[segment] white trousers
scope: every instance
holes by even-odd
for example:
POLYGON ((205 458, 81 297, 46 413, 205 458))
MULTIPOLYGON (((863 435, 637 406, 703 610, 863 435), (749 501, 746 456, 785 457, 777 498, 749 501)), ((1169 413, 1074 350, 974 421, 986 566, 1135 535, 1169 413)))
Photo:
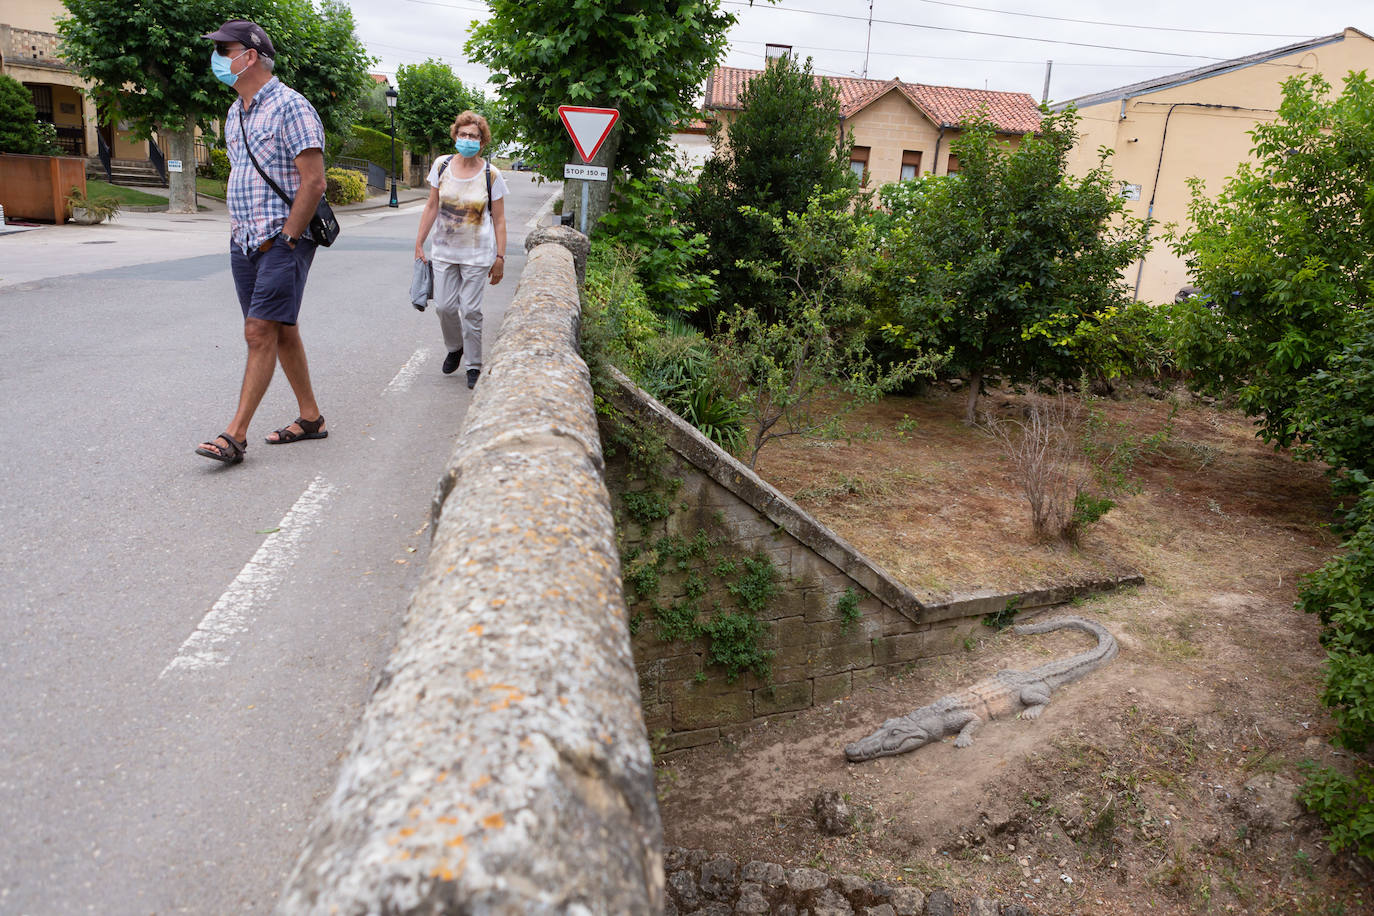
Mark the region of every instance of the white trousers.
POLYGON ((453 352, 462 349, 464 353, 463 369, 480 369, 482 365, 482 330, 483 326, 482 299, 488 281, 489 267, 442 262, 435 260, 434 265, 434 298, 447 352, 453 352))

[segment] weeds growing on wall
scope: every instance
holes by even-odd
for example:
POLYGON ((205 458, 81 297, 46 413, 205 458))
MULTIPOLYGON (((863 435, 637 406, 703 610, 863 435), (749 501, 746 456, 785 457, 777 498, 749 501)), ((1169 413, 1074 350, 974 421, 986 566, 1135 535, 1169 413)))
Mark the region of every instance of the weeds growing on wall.
POLYGON ((683 530, 689 523, 677 495, 683 481, 666 473, 666 444, 661 435, 614 406, 604 387, 596 394, 604 449, 608 458, 618 456, 624 458, 625 488, 616 507, 616 524, 622 552, 622 576, 626 605, 646 608, 632 615, 631 626, 634 632, 650 624, 656 637, 665 642, 706 639, 706 664, 720 666, 730 683, 747 672, 768 679, 773 653, 762 646, 768 629, 761 617, 781 590, 779 570, 766 554, 738 555, 701 527, 683 530), (680 581, 682 595, 662 596, 664 580, 680 581), (638 529, 637 546, 625 546, 631 526, 638 529), (711 597, 728 595, 737 607, 727 608, 711 597))

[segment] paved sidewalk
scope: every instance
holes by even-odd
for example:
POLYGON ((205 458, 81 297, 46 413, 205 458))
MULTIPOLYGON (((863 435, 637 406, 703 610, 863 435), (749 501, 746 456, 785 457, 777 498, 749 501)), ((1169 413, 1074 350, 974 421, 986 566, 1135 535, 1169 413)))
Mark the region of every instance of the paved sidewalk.
MULTIPOLYGON (((54 277, 208 255, 228 255, 229 219, 224 202, 200 196, 202 210, 194 214, 174 214, 163 211, 122 210, 115 219, 92 227, 73 224, 0 227, 0 289, 54 277)), ((389 207, 389 190, 357 203, 334 208, 346 231, 351 223, 378 218, 389 207)), ((398 189, 399 208, 419 206, 428 195, 419 189, 398 189)), ((165 197, 168 189, 141 189, 165 197)))

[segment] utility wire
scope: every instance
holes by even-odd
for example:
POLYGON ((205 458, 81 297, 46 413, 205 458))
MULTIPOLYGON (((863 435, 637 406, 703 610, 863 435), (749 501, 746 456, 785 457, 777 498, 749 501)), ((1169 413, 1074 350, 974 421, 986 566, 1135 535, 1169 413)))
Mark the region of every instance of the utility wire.
MULTIPOLYGON (((928 60, 1029 65, 1043 67, 1046 62, 1042 59, 1033 59, 1027 60, 971 57, 952 57, 914 54, 903 52, 891 52, 871 51, 873 55, 889 56, 913 60, 928 60)), ((1136 64, 1073 62, 1055 60, 1055 66, 1077 66, 1097 68, 1155 69, 1176 66, 1169 63, 1144 63, 1136 64)), ((793 47, 808 51, 819 51, 852 54, 861 54, 865 52, 854 49, 822 47, 806 45, 797 45, 793 47)), ((730 42, 731 48, 742 45, 767 46, 767 42, 747 40, 734 40, 730 42)))
MULTIPOLYGON (((919 29, 1002 38, 1010 40, 1029 41, 1041 43, 1148 54, 1161 56, 1221 61, 1229 58, 1145 49, 1050 38, 1046 38, 934 25, 929 25, 893 20, 882 20, 874 18, 874 23, 919 29)), ((771 8, 784 12, 801 13, 824 17, 867 22, 867 17, 839 13, 807 11, 775 6, 771 8)), ((742 0, 721 0, 723 5, 746 6, 752 5, 742 0)))
POLYGON ((992 13, 996 14, 1070 23, 1095 25, 1115 28, 1246 37, 1285 38, 1305 38, 1311 36, 1291 33, 1269 33, 1241 32, 1132 24, 1095 20, 1053 16, 956 3, 945 0, 917 0, 920 2, 938 6, 992 13))

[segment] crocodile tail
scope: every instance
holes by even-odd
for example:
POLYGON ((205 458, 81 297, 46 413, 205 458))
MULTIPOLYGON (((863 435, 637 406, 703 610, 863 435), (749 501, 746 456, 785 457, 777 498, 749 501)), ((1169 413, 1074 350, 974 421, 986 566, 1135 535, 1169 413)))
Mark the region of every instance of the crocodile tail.
POLYGON ((1027 674, 1047 681, 1052 689, 1077 679, 1112 660, 1118 653, 1118 645, 1112 634, 1100 624, 1090 619, 1074 616, 1060 616, 1015 626, 1014 631, 1019 635, 1036 635, 1067 628, 1079 629, 1097 637, 1098 641, 1096 646, 1082 653, 1049 662, 1032 669, 1027 674))

